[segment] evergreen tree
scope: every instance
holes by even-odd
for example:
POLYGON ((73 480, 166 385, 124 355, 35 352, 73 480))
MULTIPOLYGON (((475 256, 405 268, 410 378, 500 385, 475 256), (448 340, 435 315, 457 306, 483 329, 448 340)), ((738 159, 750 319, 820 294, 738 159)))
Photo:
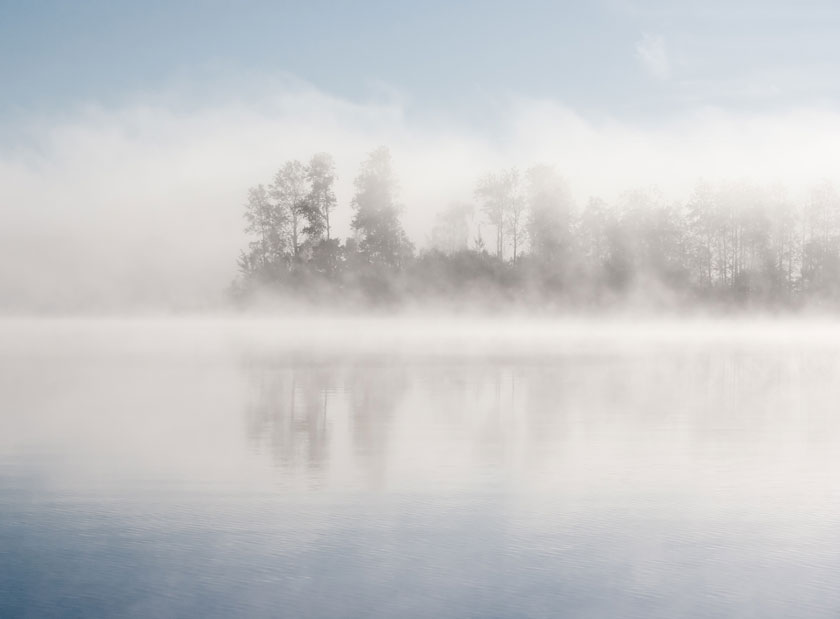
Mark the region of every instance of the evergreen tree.
POLYGON ((400 207, 397 201, 398 183, 393 169, 390 151, 385 147, 380 147, 369 154, 354 182, 356 192, 352 202, 355 213, 351 226, 359 238, 359 250, 372 263, 393 266, 399 266, 413 253, 413 247, 405 233, 399 220, 400 207))
POLYGON ((527 171, 528 188, 527 197, 530 214, 528 229, 531 251, 538 260, 545 264, 555 264, 567 260, 571 252, 572 240, 572 218, 574 206, 570 192, 566 184, 551 166, 539 165, 531 168, 527 171))

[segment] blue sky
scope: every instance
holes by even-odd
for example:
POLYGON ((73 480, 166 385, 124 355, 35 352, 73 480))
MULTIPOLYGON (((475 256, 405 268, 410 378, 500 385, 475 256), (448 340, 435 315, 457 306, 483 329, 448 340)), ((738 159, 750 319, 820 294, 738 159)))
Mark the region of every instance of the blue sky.
POLYGON ((0 1, 0 112, 6 120, 33 111, 47 114, 90 102, 107 106, 178 89, 190 103, 255 91, 263 81, 290 75, 333 95, 359 101, 398 95, 412 115, 441 115, 465 121, 492 113, 495 102, 511 94, 555 100, 586 114, 645 120, 699 106, 756 109, 839 101, 834 69, 840 59, 840 9, 830 2, 640 2, 609 0, 590 2, 496 1, 430 2, 234 2, 217 0, 177 2, 73 1, 0 1))

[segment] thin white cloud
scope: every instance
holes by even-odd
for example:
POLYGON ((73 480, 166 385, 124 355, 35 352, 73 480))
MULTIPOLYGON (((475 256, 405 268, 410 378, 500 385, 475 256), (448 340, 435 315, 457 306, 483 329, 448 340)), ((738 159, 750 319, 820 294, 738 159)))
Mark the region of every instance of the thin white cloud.
POLYGON ((671 65, 667 51, 664 36, 658 35, 644 34, 640 40, 636 43, 636 56, 648 74, 657 79, 662 80, 667 80, 671 75, 671 65))

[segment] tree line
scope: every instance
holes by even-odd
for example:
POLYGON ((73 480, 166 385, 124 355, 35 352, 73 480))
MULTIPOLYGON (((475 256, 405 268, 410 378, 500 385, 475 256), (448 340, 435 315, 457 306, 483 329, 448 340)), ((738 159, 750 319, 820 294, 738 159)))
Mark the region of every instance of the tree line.
POLYGON ((792 200, 781 186, 761 186, 744 182, 699 183, 684 200, 668 201, 655 188, 628 191, 612 204, 593 196, 579 209, 564 178, 550 165, 536 165, 524 171, 512 167, 477 178, 473 196, 476 204, 457 202, 440 209, 424 248, 418 252, 402 228, 397 179, 389 150, 382 146, 368 155, 354 180, 352 235, 342 241, 334 236, 329 217, 337 207, 335 163, 330 155, 320 152, 305 164, 293 160, 282 165, 269 185, 250 188, 244 212, 250 242, 239 258, 239 275, 232 288, 235 298, 244 304, 266 292, 338 304, 395 303, 410 300, 468 303, 575 306, 618 303, 632 299, 650 302, 793 308, 813 303, 830 305, 840 301, 840 194, 827 180, 813 187, 805 200, 792 200))

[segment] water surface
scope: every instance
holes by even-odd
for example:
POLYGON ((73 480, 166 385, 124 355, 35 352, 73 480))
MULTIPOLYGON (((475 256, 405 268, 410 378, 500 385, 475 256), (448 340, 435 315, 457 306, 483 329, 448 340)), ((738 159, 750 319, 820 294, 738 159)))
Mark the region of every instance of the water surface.
POLYGON ((836 575, 840 569, 840 333, 835 327, 756 329, 723 324, 699 332, 691 327, 562 325, 458 322, 443 326, 371 321, 195 321, 162 319, 125 321, 7 320, 0 329, 0 616, 253 617, 836 617, 840 611, 836 575))

